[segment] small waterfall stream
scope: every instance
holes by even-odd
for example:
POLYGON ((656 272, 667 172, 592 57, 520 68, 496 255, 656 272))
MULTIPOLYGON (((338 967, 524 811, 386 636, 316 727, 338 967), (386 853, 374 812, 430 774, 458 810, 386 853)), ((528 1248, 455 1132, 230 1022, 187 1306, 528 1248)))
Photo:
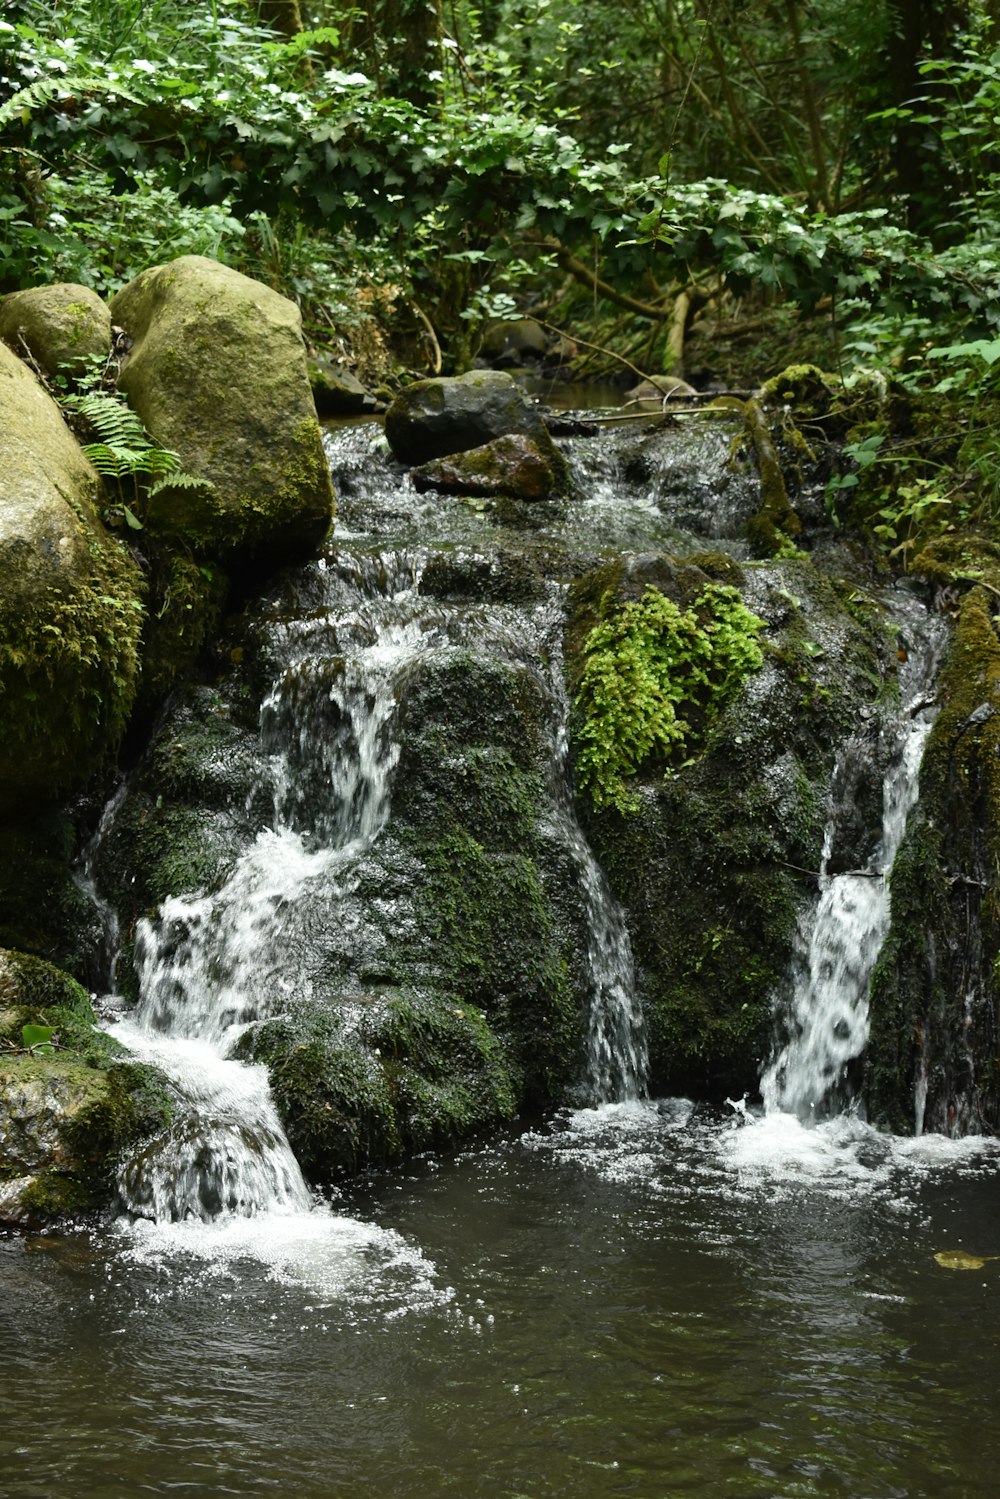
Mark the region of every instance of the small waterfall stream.
MULTIPOLYGON (((795 956, 795 983, 788 1021, 790 1036, 767 1066, 760 1086, 767 1114, 791 1114, 808 1123, 840 1111, 850 1099, 849 1069, 865 1048, 868 1032, 868 999, 870 979, 889 926, 889 876, 918 792, 918 774, 923 748, 934 718, 932 686, 943 641, 943 628, 910 599, 900 622, 905 622, 906 658, 900 668, 900 703, 898 713, 884 725, 888 763, 883 784, 881 831, 862 869, 831 873, 830 868, 840 808, 833 804, 825 832, 817 903, 800 925, 795 956)), ((849 739, 840 750, 833 781, 851 787, 854 777, 842 774, 850 760, 869 751, 862 740, 849 739)))

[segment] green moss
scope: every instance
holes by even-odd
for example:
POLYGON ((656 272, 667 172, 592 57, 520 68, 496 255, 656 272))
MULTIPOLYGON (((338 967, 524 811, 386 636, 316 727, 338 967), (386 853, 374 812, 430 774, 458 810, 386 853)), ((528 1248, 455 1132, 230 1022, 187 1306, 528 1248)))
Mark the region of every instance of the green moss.
POLYGON ((12 1214, 15 1222, 42 1223, 70 1214, 93 1213, 107 1206, 113 1197, 115 1169, 120 1155, 141 1140, 170 1126, 172 1112, 164 1079, 157 1069, 144 1065, 119 1062, 100 1068, 63 1055, 43 1057, 21 1055, 0 1057, 0 1097, 11 1102, 11 1124, 4 1129, 6 1180, 32 1179, 18 1195, 12 1214))
POLYGON ((768 380, 761 389, 759 401, 763 406, 786 405, 794 407, 798 413, 821 415, 829 410, 833 398, 835 382, 813 364, 791 364, 768 380))
POLYGON ((22 598, 9 605, 0 597, 0 765, 31 759, 30 785, 44 785, 50 799, 69 786, 81 784, 117 746, 132 709, 139 677, 139 645, 143 614, 138 573, 127 552, 114 541, 92 541, 89 576, 70 591, 51 586, 28 607, 22 598))
POLYGON ((450 1146, 514 1114, 518 1090, 503 1049, 480 1011, 453 996, 406 989, 356 995, 338 1009, 303 1008, 293 1017, 265 1021, 244 1035, 240 1054, 268 1065, 275 1099, 295 1152, 311 1180, 330 1180, 367 1167, 385 1165, 417 1150, 450 1146))
POLYGON ((74 877, 74 864, 79 852, 79 842, 70 818, 63 812, 49 811, 30 822, 0 825, 0 947, 33 953, 84 979, 99 935, 95 908, 74 877))
POLYGON ((650 586, 640 601, 629 601, 593 629, 582 643, 582 665, 575 700, 574 735, 577 783, 589 789, 596 808, 614 804, 622 813, 638 810, 638 800, 626 782, 651 761, 670 768, 694 757, 707 731, 748 673, 759 669, 764 659, 756 639, 763 622, 744 607, 736 590, 727 585, 709 584, 683 613, 672 600, 650 586))
POLYGON ((229 591, 228 575, 218 564, 197 563, 190 555, 150 537, 147 547, 150 569, 151 596, 143 636, 139 707, 149 712, 160 703, 168 691, 190 676, 213 631, 217 628, 229 591))

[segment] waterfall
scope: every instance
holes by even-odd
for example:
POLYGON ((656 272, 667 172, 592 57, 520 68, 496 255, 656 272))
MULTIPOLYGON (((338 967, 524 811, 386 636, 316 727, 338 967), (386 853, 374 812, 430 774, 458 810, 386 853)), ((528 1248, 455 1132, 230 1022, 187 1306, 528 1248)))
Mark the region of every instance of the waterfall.
POLYGON ((388 577, 384 567, 376 578, 357 576, 372 597, 383 587, 404 604, 390 616, 360 599, 352 612, 321 630, 318 646, 315 621, 307 620, 291 659, 262 704, 261 739, 273 772, 273 825, 261 831, 219 889, 212 894, 174 897, 164 902, 155 916, 140 921, 135 948, 141 998, 134 1015, 117 1032, 135 1053, 165 1069, 176 1087, 178 1118, 170 1133, 127 1164, 118 1186, 128 1212, 159 1221, 308 1209, 311 1198, 270 1097, 266 1069, 228 1059, 227 1053, 246 1026, 308 996, 300 967, 290 968, 285 935, 288 915, 316 881, 336 890, 339 875, 348 881, 351 860, 376 837, 387 818, 391 780, 400 749, 391 725, 398 703, 398 684, 409 663, 435 639, 436 621, 409 617, 405 604, 412 599, 412 573, 388 577))
POLYGON ((592 1105, 640 1096, 647 1062, 625 921, 577 821, 568 782, 568 705, 561 660, 562 603, 557 589, 539 604, 513 607, 441 602, 418 593, 422 553, 342 553, 314 568, 291 612, 268 618, 268 651, 274 656, 272 683, 259 712, 259 749, 272 794, 271 820, 236 859, 226 879, 212 892, 174 896, 138 924, 134 957, 140 996, 136 1009, 115 1031, 135 1054, 159 1065, 173 1081, 178 1116, 172 1130, 128 1162, 118 1183, 122 1205, 135 1217, 164 1221, 302 1211, 312 1202, 271 1099, 265 1068, 232 1061, 232 1051, 247 1026, 310 1001, 309 911, 319 901, 338 910, 354 893, 358 864, 386 826, 401 742, 398 718, 409 675, 422 660, 454 651, 480 651, 530 670, 551 706, 549 796, 541 814, 547 836, 556 839, 573 871, 585 930, 585 1055, 578 1101, 592 1105))
POLYGON ((580 1103, 590 1106, 637 1099, 644 1094, 648 1067, 645 1027, 636 988, 632 950, 623 911, 611 892, 607 879, 587 841, 575 811, 569 785, 569 706, 560 652, 555 655, 552 688, 558 714, 553 728, 553 773, 550 784, 552 799, 550 823, 575 865, 586 916, 587 946, 586 963, 587 987, 584 1038, 584 1073, 578 1093, 580 1103))
MULTIPOLYGON (((819 899, 798 931, 794 967, 795 980, 788 1022, 789 1038, 772 1059, 762 1076, 761 1091, 767 1114, 787 1113, 809 1122, 839 1110, 849 1093, 850 1067, 863 1052, 868 1037, 868 1002, 870 979, 889 926, 889 875, 918 792, 918 774, 924 744, 933 722, 933 706, 929 693, 942 641, 942 631, 911 603, 908 615, 906 658, 900 670, 900 709, 882 730, 888 738, 888 765, 882 786, 882 815, 880 833, 862 868, 831 873, 835 833, 843 810, 834 798, 825 832, 819 879, 819 899)), ((833 785, 853 786, 847 762, 866 753, 864 742, 849 738, 838 755, 833 785)))

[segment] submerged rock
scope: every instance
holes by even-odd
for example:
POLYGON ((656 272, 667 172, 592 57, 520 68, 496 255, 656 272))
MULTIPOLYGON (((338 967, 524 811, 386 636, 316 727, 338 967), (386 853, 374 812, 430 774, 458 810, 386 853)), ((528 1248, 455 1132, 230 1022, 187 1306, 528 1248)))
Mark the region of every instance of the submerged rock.
POLYGON ((120 385, 156 442, 178 454, 185 473, 198 483, 179 480, 160 490, 150 501, 145 524, 151 533, 176 539, 198 555, 236 561, 269 571, 284 561, 309 555, 328 529, 333 515, 333 493, 307 373, 300 314, 294 304, 260 283, 202 256, 186 256, 144 272, 118 292, 112 303, 112 315, 134 341, 120 377, 120 385))

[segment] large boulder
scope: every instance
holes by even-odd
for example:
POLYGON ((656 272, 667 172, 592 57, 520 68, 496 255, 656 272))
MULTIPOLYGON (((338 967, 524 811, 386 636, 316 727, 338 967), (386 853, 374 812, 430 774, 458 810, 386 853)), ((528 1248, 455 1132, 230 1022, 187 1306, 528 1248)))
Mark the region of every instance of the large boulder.
POLYGON ((415 382, 394 399, 386 415, 386 436, 396 457, 405 464, 422 464, 441 457, 479 447, 511 432, 529 436, 541 445, 552 446, 542 418, 509 374, 487 369, 457 377, 428 379, 415 382))
POLYGON ((78 284, 61 283, 14 292, 0 299, 0 337, 18 354, 22 353, 21 340, 42 370, 52 378, 62 371, 75 377, 83 374, 96 360, 107 356, 111 342, 111 317, 108 307, 92 289, 78 284))
POLYGON ((132 707, 139 670, 138 643, 143 614, 142 577, 126 546, 106 533, 94 508, 99 481, 61 417, 59 409, 22 362, 0 343, 0 811, 23 809, 84 784, 105 754, 115 748, 132 707))
POLYGON ((268 567, 309 554, 325 534, 333 516, 333 494, 306 366, 300 314, 294 304, 267 287, 205 257, 187 256, 143 272, 115 296, 110 311, 134 342, 121 373, 120 385, 156 442, 180 455, 183 472, 206 483, 179 482, 159 491, 150 503, 145 524, 152 533, 178 538, 196 554, 268 567))

